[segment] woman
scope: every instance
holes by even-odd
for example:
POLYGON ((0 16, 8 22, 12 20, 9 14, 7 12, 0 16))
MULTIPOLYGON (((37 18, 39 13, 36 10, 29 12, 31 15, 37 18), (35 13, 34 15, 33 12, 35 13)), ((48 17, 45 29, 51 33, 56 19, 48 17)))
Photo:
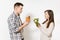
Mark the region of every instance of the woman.
POLYGON ((47 10, 43 13, 45 13, 45 16, 46 20, 42 23, 44 25, 40 25, 40 23, 38 27, 40 28, 41 34, 41 40, 51 40, 52 34, 52 32, 54 28, 54 23, 55 25, 54 20, 54 15, 52 10, 47 10))

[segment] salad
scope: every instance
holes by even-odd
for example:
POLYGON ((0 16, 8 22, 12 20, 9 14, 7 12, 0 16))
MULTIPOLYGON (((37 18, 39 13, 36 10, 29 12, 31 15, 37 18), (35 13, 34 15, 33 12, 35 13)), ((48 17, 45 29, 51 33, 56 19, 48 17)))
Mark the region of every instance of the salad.
POLYGON ((39 21, 39 19, 38 18, 34 18, 34 20, 33 20, 37 27, 38 27, 39 21))

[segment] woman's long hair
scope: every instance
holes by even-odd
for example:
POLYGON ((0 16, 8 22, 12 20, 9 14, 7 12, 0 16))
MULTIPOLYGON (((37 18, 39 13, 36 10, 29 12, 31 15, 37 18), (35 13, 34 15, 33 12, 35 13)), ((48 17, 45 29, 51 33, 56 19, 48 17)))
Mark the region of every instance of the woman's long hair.
MULTIPOLYGON (((45 12, 43 13, 48 12, 49 17, 49 21, 47 25, 47 28, 49 28, 50 23, 53 22, 54 24, 54 15, 52 10, 45 10, 47 11, 43 11, 45 12)), ((46 23, 48 20, 47 18, 42 24, 46 23)))

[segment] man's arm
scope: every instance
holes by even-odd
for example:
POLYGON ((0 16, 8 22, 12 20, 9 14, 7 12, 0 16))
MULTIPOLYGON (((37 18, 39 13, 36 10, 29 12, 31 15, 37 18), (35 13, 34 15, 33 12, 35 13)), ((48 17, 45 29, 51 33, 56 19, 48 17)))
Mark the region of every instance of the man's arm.
POLYGON ((26 22, 23 23, 23 25, 21 25, 18 29, 16 33, 20 32, 21 30, 29 24, 30 20, 30 16, 29 15, 27 19, 26 17, 26 22))
POLYGON ((29 24, 29 22, 25 22, 24 24, 20 26, 16 32, 17 34, 19 32, 25 27, 29 24))

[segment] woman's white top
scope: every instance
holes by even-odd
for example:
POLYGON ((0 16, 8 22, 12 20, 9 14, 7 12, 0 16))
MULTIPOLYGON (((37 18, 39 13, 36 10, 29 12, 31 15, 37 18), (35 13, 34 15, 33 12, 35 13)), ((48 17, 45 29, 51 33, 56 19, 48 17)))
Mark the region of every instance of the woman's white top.
POLYGON ((51 40, 52 34, 53 28, 54 30, 54 26, 53 22, 51 23, 50 24, 48 28, 46 28, 46 24, 41 25, 40 30, 41 31, 40 40, 51 40))

